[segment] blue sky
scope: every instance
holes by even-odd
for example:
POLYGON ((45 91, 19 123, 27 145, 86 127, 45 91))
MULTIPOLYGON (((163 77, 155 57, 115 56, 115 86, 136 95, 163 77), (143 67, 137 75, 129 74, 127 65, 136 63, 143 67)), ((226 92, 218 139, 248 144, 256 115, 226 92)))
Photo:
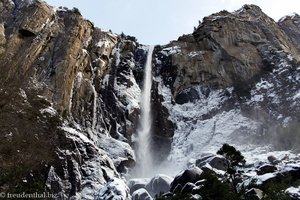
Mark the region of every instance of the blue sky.
POLYGON ((44 0, 49 4, 56 7, 61 6, 65 6, 70 8, 77 7, 81 12, 83 16, 91 21, 98 27, 107 30, 111 29, 115 33, 119 33, 123 32, 127 35, 131 35, 137 37, 138 41, 143 44, 165 44, 172 40, 176 40, 180 36, 184 34, 192 33, 193 27, 198 25, 198 21, 204 17, 221 10, 233 11, 239 9, 245 4, 255 4, 261 7, 263 11, 276 20, 285 15, 295 12, 300 14, 300 0, 241 0, 44 0))

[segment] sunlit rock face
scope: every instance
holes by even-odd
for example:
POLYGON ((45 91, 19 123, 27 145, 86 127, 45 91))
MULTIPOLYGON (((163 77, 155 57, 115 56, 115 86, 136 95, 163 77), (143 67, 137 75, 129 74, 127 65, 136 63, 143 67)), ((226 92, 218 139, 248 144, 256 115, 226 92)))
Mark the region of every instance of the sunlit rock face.
MULTIPOLYGON (((121 37, 94 27, 92 23, 84 19, 77 10, 55 9, 40 1, 16 1, 0 2, 0 63, 1 75, 0 79, 1 107, 1 148, 1 188, 5 191, 31 191, 34 187, 34 191, 47 191, 58 194, 58 199, 73 197, 91 199, 95 198, 103 187, 111 184, 112 180, 121 178, 119 172, 126 172, 127 168, 134 166, 135 156, 130 145, 135 123, 139 109, 138 102, 134 106, 128 98, 129 92, 132 88, 132 99, 138 101, 140 90, 135 80, 132 72, 135 66, 133 58, 135 49, 139 45, 131 38, 121 37), (127 68, 120 68, 118 59, 128 63, 127 68), (124 78, 122 83, 123 89, 118 89, 118 80, 124 78), (127 77, 123 77, 124 73, 129 73, 127 77), (128 84, 123 83, 128 79, 128 84), (118 52, 119 47, 122 52, 118 52)), ((125 195, 128 200, 131 195, 125 195)))
MULTIPOLYGON (((299 33, 297 27, 298 15, 288 16, 282 19, 278 23, 263 13, 260 8, 254 5, 246 5, 239 10, 232 13, 222 11, 204 18, 195 29, 192 34, 184 35, 164 46, 157 46, 155 54, 156 77, 158 92, 163 98, 162 105, 166 107, 170 114, 169 118, 175 125, 175 129, 168 161, 173 162, 172 166, 167 165, 170 170, 177 162, 179 166, 184 167, 188 161, 206 152, 214 152, 225 142, 238 146, 250 156, 255 154, 253 148, 262 148, 259 152, 263 153, 264 151, 297 149, 295 141, 299 140, 293 137, 288 136, 295 127, 299 127, 299 67, 298 62, 300 53, 297 40, 299 33)), ((252 160, 257 158, 251 157, 252 160)))
MULTIPOLYGON (((115 194, 122 199, 130 199, 129 191, 122 178, 135 165, 136 159, 134 151, 137 125, 140 115, 140 96, 144 78, 143 74, 148 47, 138 43, 135 37, 119 35, 94 27, 93 23, 83 18, 77 9, 54 8, 41 1, 4 0, 0 2, 0 138, 0 181, 1 191, 7 192, 22 191, 34 192, 47 190, 58 195, 58 199, 65 199, 73 197, 79 199, 111 198, 115 194)), ((206 152, 213 152, 225 142, 235 145, 252 161, 258 160, 274 150, 298 149, 300 84, 298 15, 285 17, 277 23, 263 13, 257 6, 247 5, 233 13, 223 11, 204 18, 192 34, 182 36, 166 45, 155 47, 152 60, 153 82, 151 92, 151 105, 153 121, 151 141, 158 173, 174 174, 186 166, 190 159, 196 159, 206 152)))

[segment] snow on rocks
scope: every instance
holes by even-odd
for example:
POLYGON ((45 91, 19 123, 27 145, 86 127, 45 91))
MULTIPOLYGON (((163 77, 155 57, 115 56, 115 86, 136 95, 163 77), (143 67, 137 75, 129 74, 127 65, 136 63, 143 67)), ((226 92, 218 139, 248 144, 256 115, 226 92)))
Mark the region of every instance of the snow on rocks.
POLYGON ((170 189, 171 182, 173 181, 173 178, 169 176, 163 174, 159 174, 150 179, 148 178, 139 178, 131 179, 128 181, 128 185, 130 189, 130 193, 132 194, 133 199, 140 199, 142 195, 148 198, 148 195, 153 198, 157 195, 168 192, 170 189))
POLYGON ((296 199, 300 199, 300 186, 296 187, 290 187, 285 190, 285 192, 289 194, 292 198, 296 199))
POLYGON ((57 111, 52 107, 48 107, 43 109, 42 109, 39 111, 43 114, 47 114, 46 113, 52 116, 56 116, 57 115, 57 111))
POLYGON ((118 95, 120 97, 125 99, 125 104, 127 109, 130 115, 135 109, 139 109, 139 104, 141 91, 139 87, 134 78, 133 74, 129 74, 131 75, 125 75, 128 80, 132 83, 132 86, 130 87, 124 86, 126 85, 118 84, 116 80, 115 83, 114 88, 118 95))
MULTIPOLYGON (((82 186, 81 198, 88 199, 95 199, 95 195, 99 199, 109 199, 113 196, 115 200, 125 200, 130 199, 129 190, 124 181, 118 178, 119 176, 113 162, 113 159, 115 163, 126 158, 119 158, 123 155, 118 155, 123 153, 124 157, 131 153, 134 155, 133 153, 125 150, 132 150, 127 143, 125 148, 121 141, 110 140, 105 134, 100 140, 104 143, 99 144, 92 140, 91 137, 86 136, 84 132, 68 126, 66 124, 60 128, 66 132, 67 138, 69 138, 76 142, 78 151, 83 158, 83 162, 77 167, 81 172, 85 176, 78 176, 82 186), (103 147, 107 148, 111 149, 106 152, 98 147, 103 147), (116 146, 105 146, 109 144, 116 146), (111 151, 113 149, 116 151, 111 151)), ((68 154, 68 152, 62 151, 61 154, 68 154)))
POLYGON ((108 182, 99 192, 96 198, 98 200, 130 200, 131 198, 130 194, 129 193, 129 189, 127 185, 125 184, 123 180, 116 178, 114 178, 114 179, 108 182))
POLYGON ((156 197, 154 196, 159 195, 162 193, 165 193, 169 191, 170 190, 170 186, 173 180, 171 177, 163 174, 158 174, 160 175, 157 175, 150 180, 145 187, 152 197, 156 197))
POLYGON ((132 200, 151 200, 153 199, 147 191, 146 189, 142 188, 139 189, 135 191, 134 192, 132 195, 132 200))
POLYGON ((300 16, 296 13, 292 13, 292 14, 284 16, 278 20, 278 22, 282 22, 288 19, 292 19, 292 20, 296 18, 297 17, 298 17, 300 16))
POLYGON ((131 166, 132 167, 134 165, 136 158, 133 150, 128 143, 117 140, 109 136, 100 136, 96 142, 95 142, 98 147, 105 151, 112 160, 115 166, 117 167, 118 171, 127 172, 127 168, 126 166, 131 166), (125 166, 124 162, 127 165, 125 166))
POLYGON ((179 46, 171 46, 173 47, 169 47, 162 49, 161 53, 162 52, 165 56, 173 55, 171 54, 176 54, 181 52, 181 47, 179 46))

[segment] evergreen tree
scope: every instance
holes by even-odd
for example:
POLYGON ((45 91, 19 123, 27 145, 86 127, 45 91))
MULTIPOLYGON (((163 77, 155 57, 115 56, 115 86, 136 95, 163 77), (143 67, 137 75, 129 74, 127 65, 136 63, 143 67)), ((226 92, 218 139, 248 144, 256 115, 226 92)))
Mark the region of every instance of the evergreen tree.
POLYGON ((243 155, 242 155, 240 151, 236 150, 233 146, 229 146, 231 145, 225 143, 217 152, 217 154, 222 155, 226 158, 227 168, 227 173, 228 177, 227 179, 231 184, 234 189, 234 190, 238 195, 237 186, 240 178, 240 174, 237 170, 237 167, 240 166, 244 165, 246 162, 243 155))

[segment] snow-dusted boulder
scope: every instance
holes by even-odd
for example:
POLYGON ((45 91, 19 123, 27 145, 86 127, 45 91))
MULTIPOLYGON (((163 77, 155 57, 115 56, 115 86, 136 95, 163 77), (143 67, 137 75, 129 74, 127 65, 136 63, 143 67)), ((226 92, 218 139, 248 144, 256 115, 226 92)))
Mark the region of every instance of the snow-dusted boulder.
POLYGON ((216 169, 226 171, 228 168, 228 161, 223 156, 219 155, 213 155, 209 156, 196 160, 196 166, 198 166, 200 168, 204 166, 204 165, 208 163, 211 167, 216 169))
POLYGON ((132 200, 151 200, 153 199, 147 191, 146 189, 142 188, 141 188, 137 190, 132 194, 132 200))
POLYGON ((178 185, 184 186, 185 184, 189 182, 194 183, 200 180, 201 175, 203 171, 199 168, 198 167, 195 167, 188 169, 182 172, 176 176, 171 184, 171 186, 170 191, 173 192, 178 185))
POLYGON ((148 178, 138 178, 136 179, 130 179, 127 184, 130 189, 130 193, 132 196, 133 192, 134 192, 139 189, 142 188, 146 188, 144 187, 148 184, 149 180, 148 178))
POLYGON ((150 193, 152 197, 155 197, 155 195, 159 195, 161 193, 165 193, 169 191, 170 190, 170 186, 173 179, 173 178, 170 177, 166 175, 161 175, 163 174, 159 175, 158 175, 152 178, 148 184, 145 187, 149 193, 150 193))
POLYGON ((299 186, 297 187, 290 187, 284 191, 287 193, 293 198, 291 199, 300 199, 300 187, 299 186))
POLYGON ((245 195, 247 198, 255 200, 260 200, 262 199, 264 195, 262 190, 256 188, 252 188, 246 192, 245 195))
POLYGON ((123 180, 116 178, 115 178, 110 182, 109 182, 99 191, 99 195, 95 198, 98 200, 130 200, 131 198, 130 194, 129 193, 129 189, 128 187, 123 180))

